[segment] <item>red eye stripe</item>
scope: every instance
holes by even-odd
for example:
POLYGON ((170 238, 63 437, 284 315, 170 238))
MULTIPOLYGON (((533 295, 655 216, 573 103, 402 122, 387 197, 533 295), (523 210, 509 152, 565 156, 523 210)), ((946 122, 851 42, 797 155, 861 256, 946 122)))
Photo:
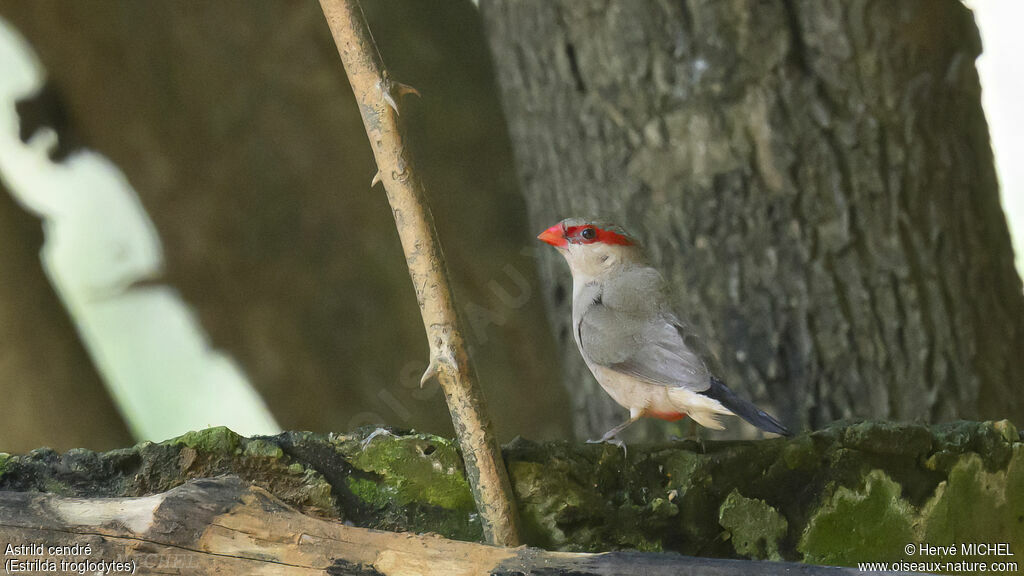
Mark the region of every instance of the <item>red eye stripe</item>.
POLYGON ((598 242, 613 245, 633 245, 633 242, 626 236, 610 230, 606 230, 595 226, 573 226, 567 228, 565 236, 572 239, 575 243, 590 244, 598 242), (587 239, 582 236, 582 231, 588 228, 592 228, 596 233, 595 238, 587 239))

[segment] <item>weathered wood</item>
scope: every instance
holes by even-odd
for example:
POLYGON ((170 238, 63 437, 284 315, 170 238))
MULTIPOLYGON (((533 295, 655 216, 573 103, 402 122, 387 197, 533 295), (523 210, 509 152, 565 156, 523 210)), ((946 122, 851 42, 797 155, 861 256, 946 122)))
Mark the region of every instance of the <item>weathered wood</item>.
MULTIPOLYGON (((504 451, 524 528, 523 538, 530 546, 561 552, 660 551, 703 557, 791 561, 842 566, 923 559, 904 552, 907 543, 957 543, 968 533, 1023 550, 1024 444, 1015 426, 1006 422, 965 422, 931 427, 880 422, 833 426, 817 432, 767 441, 721 442, 679 442, 632 446, 627 456, 613 446, 515 442, 504 451)), ((305 514, 342 521, 358 527, 393 532, 437 533, 451 540, 482 542, 481 524, 454 440, 423 434, 393 434, 367 428, 351 435, 290 432, 275 437, 243 438, 221 428, 195 432, 158 444, 149 443, 101 454, 76 449, 63 454, 43 449, 16 456, 0 455, 0 491, 47 493, 86 499, 140 497, 164 492, 195 479, 237 475, 305 514)))
MULTIPOLYGON (((1024 419, 1024 395, 1014 392, 1024 373, 1024 301, 1000 200, 974 62, 981 49, 972 14, 959 0, 873 2, 866 0, 780 0, 763 2, 568 0, 482 0, 481 9, 502 91, 522 187, 536 232, 566 216, 605 214, 639 235, 676 290, 682 313, 703 333, 724 364, 724 380, 791 425, 817 428, 841 417, 939 421, 961 418, 1024 419)), ((598 388, 581 361, 569 330, 571 282, 558 255, 544 252, 541 262, 545 291, 563 347, 566 385, 575 398, 577 436, 591 437, 622 421, 622 412, 598 388)), ((651 437, 672 433, 660 423, 651 437)))
POLYGON ((195 480, 163 494, 140 498, 89 499, 67 498, 50 494, 0 492, 0 541, 14 545, 42 546, 7 555, 5 561, 44 562, 121 562, 136 568, 135 574, 237 574, 389 576, 522 575, 530 574, 591 575, 646 574, 652 576, 687 574, 726 576, 745 574, 840 575, 858 573, 849 569, 786 563, 695 558, 669 554, 626 552, 599 554, 549 552, 527 547, 512 549, 444 539, 440 536, 374 531, 302 515, 263 490, 233 477, 195 480), (88 553, 56 554, 46 551, 52 546, 77 546, 88 545, 88 553))
POLYGON ((520 542, 517 514, 507 473, 473 368, 469 361, 458 316, 454 304, 446 266, 419 176, 404 143, 398 120, 399 102, 403 94, 415 91, 390 78, 372 37, 361 8, 356 0, 321 0, 321 5, 357 101, 378 168, 372 184, 383 183, 395 220, 426 331, 430 350, 429 366, 420 383, 436 376, 443 389, 465 462, 467 474, 482 521, 484 533, 490 543, 515 546, 520 542))

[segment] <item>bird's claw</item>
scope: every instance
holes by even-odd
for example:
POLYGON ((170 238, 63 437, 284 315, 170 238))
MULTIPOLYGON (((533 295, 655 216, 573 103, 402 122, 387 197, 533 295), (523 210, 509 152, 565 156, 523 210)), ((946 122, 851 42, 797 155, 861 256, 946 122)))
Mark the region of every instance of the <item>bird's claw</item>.
POLYGON ((623 450, 623 456, 626 457, 628 452, 625 442, 620 439, 613 437, 603 437, 599 439, 590 439, 586 440, 586 444, 610 444, 623 450))
POLYGON ((428 366, 420 380, 420 388, 423 388, 427 382, 438 375, 439 364, 438 363, 437 357, 432 355, 428 366))
POLYGON ((393 436, 393 434, 388 430, 384 428, 378 428, 370 434, 360 442, 360 448, 365 449, 376 437, 384 435, 387 436, 393 436))

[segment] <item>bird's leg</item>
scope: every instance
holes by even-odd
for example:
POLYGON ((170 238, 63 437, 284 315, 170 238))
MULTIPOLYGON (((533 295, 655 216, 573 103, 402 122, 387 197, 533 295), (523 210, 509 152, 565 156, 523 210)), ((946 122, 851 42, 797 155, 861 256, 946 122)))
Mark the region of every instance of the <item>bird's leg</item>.
POLYGON ((608 443, 620 447, 626 455, 626 444, 621 440, 616 438, 616 436, 640 418, 641 414, 632 415, 628 420, 606 432, 600 439, 593 440, 593 439, 586 441, 590 444, 601 443, 608 443))
POLYGON ((639 419, 639 415, 638 417, 633 417, 606 432, 600 439, 592 440, 588 440, 587 443, 604 443, 614 438, 625 429, 639 419))
POLYGON ((691 420, 690 436, 696 440, 699 449, 702 454, 706 453, 706 448, 704 442, 704 436, 700 434, 696 426, 696 422, 691 420))
POLYGON ((395 436, 390 431, 381 427, 379 427, 375 430, 360 442, 360 447, 364 449, 377 437, 382 435, 387 436, 395 436))

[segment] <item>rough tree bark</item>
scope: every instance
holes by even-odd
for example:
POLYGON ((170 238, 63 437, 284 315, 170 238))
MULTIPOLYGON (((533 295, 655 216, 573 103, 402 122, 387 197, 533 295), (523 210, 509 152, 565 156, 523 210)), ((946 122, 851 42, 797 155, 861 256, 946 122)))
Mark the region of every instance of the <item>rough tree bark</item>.
MULTIPOLYGON (((998 192, 974 62, 981 45, 971 13, 958 0, 898 2, 781 0, 768 2, 557 1, 488 0, 482 6, 531 220, 537 231, 563 217, 601 213, 621 222, 640 236, 677 291, 682 310, 703 332, 723 363, 725 380, 794 425, 818 427, 837 418, 872 417, 941 421, 959 417, 1024 417, 1024 397, 1012 391, 1024 376, 1024 300, 998 192)), ((564 353, 567 385, 574 394, 577 434, 593 434, 622 419, 586 372, 568 332, 570 278, 553 254, 542 259, 542 275, 564 353)))

